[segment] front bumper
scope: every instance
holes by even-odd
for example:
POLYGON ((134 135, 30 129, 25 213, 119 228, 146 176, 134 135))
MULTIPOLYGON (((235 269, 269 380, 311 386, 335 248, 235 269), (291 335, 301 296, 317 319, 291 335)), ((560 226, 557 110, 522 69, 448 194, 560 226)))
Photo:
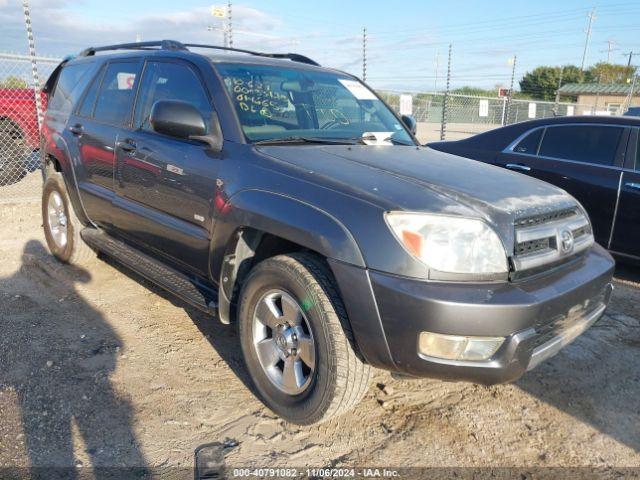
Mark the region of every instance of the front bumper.
MULTIPOLYGON (((583 332, 603 314, 612 292, 613 259, 602 247, 595 245, 585 256, 546 275, 514 282, 495 284, 475 284, 428 282, 376 272, 368 273, 390 362, 379 366, 412 376, 471 381, 478 383, 490 384, 514 381, 525 372, 556 353, 583 332), (485 361, 470 361, 448 360, 423 356, 418 351, 418 338, 421 331, 452 335, 487 336, 505 336, 505 341, 493 357, 485 361)), ((371 338, 356 325, 354 331, 358 345, 371 338)))

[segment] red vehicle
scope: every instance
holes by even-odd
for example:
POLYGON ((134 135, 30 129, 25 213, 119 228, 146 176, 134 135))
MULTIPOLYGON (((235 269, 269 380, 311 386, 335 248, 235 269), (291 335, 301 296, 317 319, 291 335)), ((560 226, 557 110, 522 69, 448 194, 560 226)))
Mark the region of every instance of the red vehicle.
MULTIPOLYGON (((16 183, 23 178, 30 169, 30 164, 34 163, 32 153, 39 148, 39 135, 35 97, 32 89, 22 88, 14 89, 0 89, 0 186, 16 183)), ((43 106, 46 100, 43 95, 43 106)))

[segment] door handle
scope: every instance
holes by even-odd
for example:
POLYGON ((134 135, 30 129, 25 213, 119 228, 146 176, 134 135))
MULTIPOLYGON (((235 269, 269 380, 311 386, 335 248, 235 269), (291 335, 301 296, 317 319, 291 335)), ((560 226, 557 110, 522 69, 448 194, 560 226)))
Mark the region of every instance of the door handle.
POLYGON ((514 170, 523 171, 529 171, 532 169, 529 166, 522 164, 509 163, 505 165, 506 168, 514 170))
POLYGON ((116 144, 116 146, 126 152, 132 152, 136 150, 136 145, 134 141, 130 140, 124 140, 126 141, 121 141, 116 144))
POLYGON ((627 182, 626 184, 625 182, 625 186, 636 190, 640 190, 640 183, 631 182, 627 182))
POLYGON ((78 124, 77 124, 70 126, 69 129, 70 132, 75 135, 80 135, 83 133, 83 129, 82 125, 78 124))

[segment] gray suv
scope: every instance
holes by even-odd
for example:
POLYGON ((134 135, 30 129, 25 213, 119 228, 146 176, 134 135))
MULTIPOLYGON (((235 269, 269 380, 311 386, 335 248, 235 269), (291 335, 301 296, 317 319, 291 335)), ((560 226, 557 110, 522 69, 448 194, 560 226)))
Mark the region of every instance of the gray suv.
POLYGON ((307 424, 327 420, 355 406, 366 392, 372 366, 406 375, 491 383, 513 381, 570 342, 601 316, 610 298, 614 263, 608 253, 594 242, 589 218, 579 203, 561 189, 522 175, 420 146, 414 137, 415 123, 410 117, 398 117, 368 86, 347 73, 325 68, 299 54, 272 54, 162 41, 91 48, 60 64, 47 83, 48 105, 43 128, 43 150, 46 172, 42 207, 45 236, 51 252, 62 262, 81 262, 97 251, 110 256, 190 304, 239 329, 240 344, 257 394, 274 411, 292 423, 307 424))

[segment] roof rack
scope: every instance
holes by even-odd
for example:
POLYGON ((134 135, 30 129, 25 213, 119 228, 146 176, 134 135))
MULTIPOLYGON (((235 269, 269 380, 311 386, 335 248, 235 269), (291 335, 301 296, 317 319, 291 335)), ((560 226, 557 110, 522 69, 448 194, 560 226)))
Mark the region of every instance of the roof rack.
POLYGON ((163 40, 161 41, 153 41, 119 44, 97 47, 90 47, 80 52, 78 56, 80 57, 93 56, 97 52, 115 50, 152 50, 158 47, 162 50, 171 50, 175 51, 182 50, 188 50, 179 42, 171 40, 163 40))
POLYGON ((153 50, 190 51, 187 47, 212 49, 235 52, 244 53, 257 56, 280 59, 288 59, 292 61, 316 66, 320 66, 320 64, 306 56, 295 53, 268 53, 236 48, 202 44, 184 44, 180 42, 172 40, 163 40, 159 41, 151 41, 119 44, 97 47, 90 47, 80 52, 78 56, 81 57, 93 56, 96 52, 116 50, 153 50))
POLYGON ((294 53, 272 53, 258 52, 250 50, 219 46, 202 44, 184 44, 184 47, 205 48, 244 53, 257 56, 281 59, 279 58, 288 59, 296 62, 319 66, 321 65, 310 58, 300 54, 294 53))

